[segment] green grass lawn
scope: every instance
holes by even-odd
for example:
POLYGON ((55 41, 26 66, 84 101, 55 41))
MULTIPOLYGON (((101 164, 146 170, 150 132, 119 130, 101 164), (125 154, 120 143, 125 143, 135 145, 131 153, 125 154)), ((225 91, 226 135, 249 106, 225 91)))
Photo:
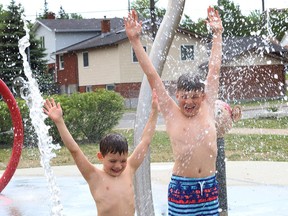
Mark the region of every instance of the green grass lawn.
MULTIPOLYGON (((225 137, 225 145, 226 151, 225 153, 228 160, 233 161, 245 160, 258 161, 284 161, 288 162, 288 136, 278 135, 247 135, 227 134, 225 137)), ((151 162, 173 162, 172 150, 170 145, 170 141, 166 133, 167 132, 156 131, 151 147, 151 162)), ((288 129, 288 117, 284 117, 278 119, 274 118, 256 119, 248 119, 242 120, 234 124, 234 127, 257 128, 275 128, 288 129)), ((22 152, 21 159, 18 168, 34 167, 40 167, 40 156, 38 148, 25 147, 22 152)), ((70 154, 66 148, 63 145, 62 148, 56 152, 57 157, 52 159, 51 165, 68 165, 75 164, 70 154)), ((93 163, 98 163, 96 156, 98 149, 98 144, 81 144, 80 147, 88 158, 93 163)), ((5 169, 10 158, 12 147, 10 146, 0 146, 0 169, 5 169)), ((116 130, 122 134, 128 139, 130 151, 133 151, 133 130, 116 130)))
MULTIPOLYGON (((288 162, 288 136, 268 135, 241 135, 227 134, 225 137, 226 158, 230 161, 284 161, 288 162)), ((172 152, 169 139, 166 132, 157 131, 153 139, 151 146, 151 162, 172 162, 173 160, 172 152)), ((38 148, 27 148, 29 147, 23 149, 21 159, 18 168, 37 167, 41 166, 39 160, 40 156, 38 148)), ((52 159, 51 165, 68 165, 75 164, 70 154, 66 148, 63 145, 60 150, 56 151, 57 157, 52 159)), ((94 144, 81 144, 80 147, 84 153, 92 163, 98 163, 96 156, 98 149, 98 145, 94 144)), ((11 154, 11 147, 2 147, 0 150, 0 169, 5 169, 11 154)), ((128 137, 130 152, 133 148, 133 130, 127 130, 123 131, 117 131, 128 137)))
POLYGON ((233 127, 238 128, 265 128, 276 129, 274 128, 281 129, 287 129, 288 131, 288 115, 287 117, 277 118, 272 117, 270 118, 249 119, 243 119, 237 122, 233 125, 233 127))

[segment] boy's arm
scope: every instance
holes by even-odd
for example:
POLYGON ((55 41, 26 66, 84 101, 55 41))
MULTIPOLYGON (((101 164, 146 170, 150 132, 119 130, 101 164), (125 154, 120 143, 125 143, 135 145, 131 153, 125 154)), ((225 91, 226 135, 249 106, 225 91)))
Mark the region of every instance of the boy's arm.
POLYGON ((209 60, 208 70, 207 81, 206 91, 209 103, 213 105, 214 107, 215 102, 217 99, 219 84, 220 69, 221 65, 222 57, 222 36, 223 28, 221 19, 219 15, 218 11, 211 7, 209 7, 207 11, 208 13, 208 20, 207 22, 211 29, 213 33, 212 44, 211 52, 209 60))
POLYGON ((158 113, 158 100, 157 95, 155 89, 153 89, 152 101, 152 105, 150 115, 148 120, 143 131, 140 143, 137 146, 129 158, 128 161, 129 164, 134 171, 138 168, 143 161, 147 153, 148 149, 149 146, 152 140, 155 130, 157 121, 158 113))
POLYGON ((84 178, 88 181, 91 175, 96 169, 93 164, 90 163, 78 145, 75 141, 67 128, 63 118, 63 114, 62 109, 59 102, 56 104, 53 98, 49 100, 48 99, 45 101, 43 110, 48 116, 55 124, 58 130, 63 142, 67 148, 70 152, 77 166, 84 178))
POLYGON ((171 105, 174 101, 173 100, 168 94, 160 77, 155 68, 144 49, 140 39, 140 37, 142 30, 142 21, 138 22, 138 16, 136 12, 137 11, 132 10, 132 12, 128 14, 128 17, 124 19, 126 33, 128 37, 133 48, 139 63, 143 71, 146 75, 151 88, 151 89, 155 89, 159 98, 159 104, 163 115, 165 111, 165 110, 169 109, 171 105))

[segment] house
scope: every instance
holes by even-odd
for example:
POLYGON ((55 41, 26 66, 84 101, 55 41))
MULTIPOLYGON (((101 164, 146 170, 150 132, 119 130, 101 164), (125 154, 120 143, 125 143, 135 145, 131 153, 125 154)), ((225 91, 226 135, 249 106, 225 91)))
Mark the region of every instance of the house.
MULTIPOLYGON (((44 19, 36 20, 33 26, 33 30, 38 38, 41 42, 41 46, 46 49, 46 59, 48 62, 48 66, 53 72, 55 65, 55 52, 63 48, 79 42, 84 40, 101 34, 101 19, 57 19, 53 16, 48 19, 44 19)), ((112 29, 116 28, 122 23, 119 22, 120 18, 113 18, 110 23, 112 29)))
POLYGON ((285 75, 285 66, 288 62, 288 50, 281 46, 281 45, 262 37, 252 36, 254 37, 229 37, 224 39, 223 54, 223 60, 221 69, 219 97, 227 101, 243 100, 248 100, 267 99, 280 98, 284 97, 286 92, 285 75))
MULTIPOLYGON (((76 91, 83 92, 93 91, 98 88, 112 89, 121 94, 126 100, 126 106, 135 108, 143 76, 143 72, 139 65, 130 43, 127 37, 123 25, 120 28, 103 32, 101 34, 70 46, 57 51, 56 53, 57 67, 57 81, 60 87, 60 93, 71 93, 76 91)), ((180 74, 189 71, 199 71, 199 63, 208 60, 206 44, 200 36, 188 31, 182 29, 178 29, 169 52, 162 74, 162 78, 167 82, 177 79, 180 74)), ((141 38, 145 50, 149 53, 151 49, 153 41, 149 35, 145 33, 141 38)), ((109 29, 109 20, 102 20, 102 29, 109 29)))
MULTIPOLYGON (((120 93, 126 100, 126 106, 131 107, 136 106, 143 74, 133 50, 125 33, 122 19, 117 18, 109 19, 105 18, 100 21, 100 25, 98 33, 93 36, 56 50, 55 55, 56 66, 55 68, 56 80, 62 93, 85 92, 92 91, 98 88, 106 88, 120 93)), ((221 69, 220 86, 220 90, 219 94, 220 98, 227 101, 275 98, 283 97, 285 93, 285 82, 284 69, 287 62, 287 50, 278 44, 273 43, 263 38, 258 37, 234 38, 229 37, 224 40, 223 49, 223 61, 221 69)), ((183 29, 179 28, 174 38, 166 60, 162 74, 162 78, 169 92, 173 95, 175 88, 175 81, 179 75, 188 71, 206 74, 207 65, 209 54, 209 45, 204 37, 183 29)), ((147 31, 141 38, 145 50, 149 53, 151 49, 153 41, 147 31)), ((160 52, 158 57, 161 58, 160 52)))

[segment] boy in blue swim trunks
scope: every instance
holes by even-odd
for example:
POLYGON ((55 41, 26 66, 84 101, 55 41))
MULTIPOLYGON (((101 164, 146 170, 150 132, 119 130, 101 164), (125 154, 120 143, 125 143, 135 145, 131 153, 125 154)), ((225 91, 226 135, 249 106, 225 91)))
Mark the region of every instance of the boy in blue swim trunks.
POLYGON ((173 216, 180 215, 219 215, 218 210, 218 192, 217 183, 215 178, 217 150, 217 138, 215 124, 215 104, 218 94, 219 80, 222 52, 222 35, 223 29, 221 20, 218 12, 209 6, 207 24, 209 25, 213 33, 211 54, 209 59, 208 74, 205 81, 203 81, 192 73, 183 74, 178 78, 176 97, 178 104, 170 97, 163 84, 161 79, 149 58, 142 45, 140 39, 142 28, 142 23, 138 21, 137 13, 133 11, 124 19, 125 25, 126 33, 135 52, 140 65, 146 75, 151 88, 155 89, 159 98, 160 109, 165 120, 166 130, 170 138, 175 161, 173 168, 171 181, 169 185, 168 194, 168 214, 173 216))

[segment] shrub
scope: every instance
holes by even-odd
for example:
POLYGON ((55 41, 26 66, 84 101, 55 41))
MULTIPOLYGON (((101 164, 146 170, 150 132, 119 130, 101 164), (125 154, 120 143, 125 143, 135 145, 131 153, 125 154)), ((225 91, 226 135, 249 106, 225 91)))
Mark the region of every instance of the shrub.
MULTIPOLYGON (((9 145, 13 143, 13 139, 14 135, 13 130, 11 117, 10 112, 7 105, 5 101, 0 101, 0 134, 1 132, 0 140, 0 144, 9 145)), ((29 117, 28 108, 26 105, 24 100, 17 98, 16 97, 16 101, 19 109, 20 109, 20 113, 23 121, 22 121, 24 129, 24 143, 27 143, 27 138, 29 138, 29 134, 31 133, 25 130, 29 130, 29 127, 26 127, 25 123, 29 124, 29 117)))
MULTIPOLYGON (((84 139, 90 142, 95 143, 99 141, 103 135, 112 130, 118 123, 124 111, 124 100, 119 94, 114 92, 101 89, 95 92, 83 93, 76 93, 69 96, 60 97, 60 96, 53 98, 57 101, 60 102, 63 110, 64 116, 65 121, 68 128, 74 138, 80 140, 84 139)), ((51 128, 51 133, 54 139, 59 142, 60 140, 56 127, 50 122, 51 128)))
MULTIPOLYGON (((64 113, 64 118, 67 126, 70 132, 75 139, 81 140, 83 139, 93 143, 99 141, 102 136, 113 129, 118 123, 124 111, 124 99, 119 94, 112 91, 102 90, 96 90, 98 91, 87 93, 76 93, 69 96, 67 95, 52 95, 56 102, 60 102, 64 113)), ((37 137, 32 126, 28 108, 25 101, 22 99, 17 99, 17 103, 22 116, 24 129, 24 142, 25 146, 35 146, 37 143, 37 137)), ((0 101, 0 144, 9 144, 13 142, 13 132, 9 133, 5 133, 8 131, 12 131, 12 124, 10 115, 6 102, 0 101)), ((61 141, 57 128, 51 120, 47 118, 44 122, 50 126, 49 134, 52 136, 55 143, 60 143, 61 141)))

